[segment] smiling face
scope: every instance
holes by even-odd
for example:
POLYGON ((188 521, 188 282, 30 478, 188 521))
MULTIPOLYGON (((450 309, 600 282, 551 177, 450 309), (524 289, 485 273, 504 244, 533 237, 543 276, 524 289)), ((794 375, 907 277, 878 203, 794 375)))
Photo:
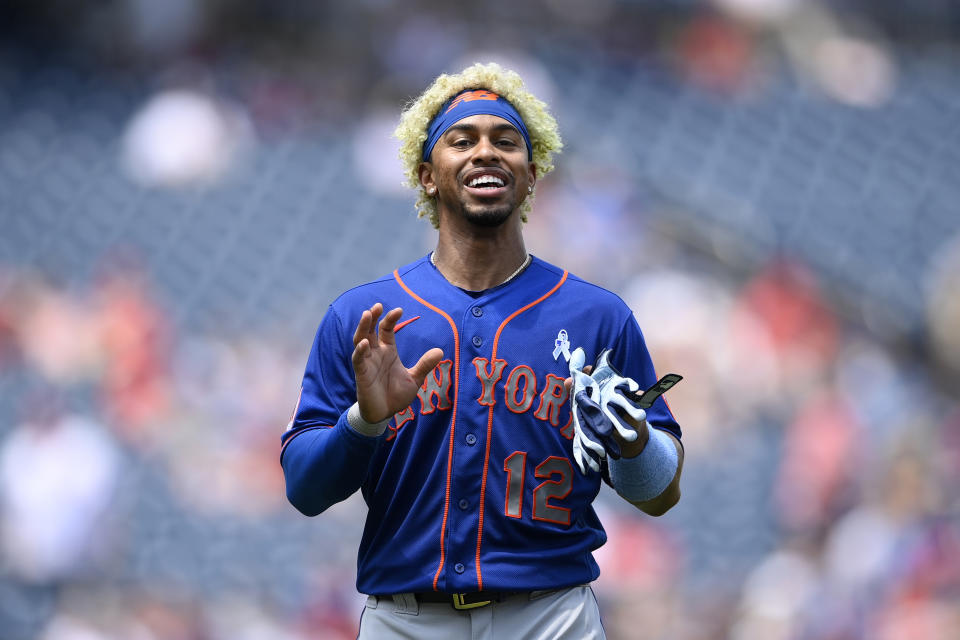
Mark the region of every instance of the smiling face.
POLYGON ((485 114, 466 117, 450 126, 441 137, 431 152, 430 161, 420 164, 420 181, 428 192, 435 190, 441 222, 449 215, 459 216, 475 226, 495 227, 504 223, 517 210, 536 180, 536 166, 528 160, 528 152, 523 137, 511 123, 501 117, 485 114))

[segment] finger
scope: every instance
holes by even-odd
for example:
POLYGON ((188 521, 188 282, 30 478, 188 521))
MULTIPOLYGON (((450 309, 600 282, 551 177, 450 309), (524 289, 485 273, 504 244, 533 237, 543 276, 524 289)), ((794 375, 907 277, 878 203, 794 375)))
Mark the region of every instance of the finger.
POLYGON ((359 342, 367 337, 370 331, 370 327, 372 326, 372 315, 370 310, 365 310, 362 314, 354 334, 353 341, 355 348, 359 343, 359 342))
POLYGON ((592 461, 581 448, 578 441, 575 440, 573 446, 573 453, 575 461, 580 470, 582 475, 587 476, 587 466, 585 466, 585 459, 589 460, 592 465, 592 461))
POLYGON ((599 472, 600 468, 599 464, 593 457, 588 454, 584 453, 583 457, 586 461, 590 469, 595 472, 599 472))
POLYGON ((426 377, 440 362, 443 358, 444 353, 442 349, 438 348, 432 348, 425 353, 413 367, 407 370, 418 385, 422 385, 426 377))
POLYGON ((607 417, 620 436, 626 441, 631 442, 637 439, 638 434, 633 425, 625 421, 623 417, 615 414, 615 412, 605 408, 604 412, 607 417))
POLYGON ((573 451, 575 460, 583 475, 587 475, 587 467, 594 471, 599 471, 599 465, 583 448, 579 440, 575 438, 573 445, 573 451), (586 468, 584 465, 586 462, 586 468))
POLYGON ((370 349, 369 341, 365 338, 363 338, 357 343, 352 355, 352 362, 355 374, 359 376, 365 368, 365 358, 370 349))
POLYGON ((581 448, 581 456, 591 470, 595 472, 599 472, 600 468, 598 460, 585 449, 581 448))
POLYGON ((574 371, 580 371, 583 367, 585 360, 585 354, 582 348, 578 347, 571 355, 569 363, 569 370, 572 376, 574 371))
POLYGON ((580 451, 575 448, 574 451, 574 458, 577 465, 580 470, 582 475, 586 476, 586 470, 583 462, 580 455, 580 451))
POLYGON ((635 407, 619 394, 615 394, 606 401, 602 403, 604 413, 612 423, 621 437, 628 442, 633 442, 638 438, 638 434, 634 425, 627 420, 620 412, 621 411, 629 417, 638 423, 644 419, 646 415, 644 411, 635 407))
POLYGON ((383 310, 382 304, 378 302, 373 305, 370 309, 371 317, 368 333, 366 337, 369 339, 371 348, 377 348, 379 345, 378 335, 374 329, 377 325, 378 320, 383 310))
POLYGON ((583 367, 583 372, 589 375, 591 373, 593 369, 593 365, 585 365, 587 366, 583 367))
POLYGON ((588 437, 584 436, 582 439, 582 445, 589 449, 593 451, 602 457, 605 455, 605 449, 603 445, 594 441, 588 437))
POLYGON ((616 392, 609 400, 607 404, 613 404, 623 409, 630 417, 640 422, 646 419, 646 413, 644 409, 637 407, 627 399, 616 392))
POLYGON ((585 446, 600 455, 604 456, 604 449, 603 444, 596 442, 591 436, 596 436, 581 415, 575 415, 575 439, 580 442, 581 446, 585 446), (588 437, 588 431, 590 434, 588 437))
POLYGON ((379 340, 385 344, 391 345, 395 344, 394 337, 394 329, 398 321, 402 315, 402 309, 398 307, 391 310, 380 320, 379 327, 379 340))
POLYGON ((634 442, 639 436, 638 432, 630 426, 624 423, 619 417, 610 415, 612 413, 606 410, 606 412, 618 434, 619 434, 621 438, 628 442, 634 442))
POLYGON ((581 450, 578 442, 575 437, 573 444, 573 456, 575 461, 581 472, 581 474, 586 475, 586 470, 583 462, 581 458, 581 450))

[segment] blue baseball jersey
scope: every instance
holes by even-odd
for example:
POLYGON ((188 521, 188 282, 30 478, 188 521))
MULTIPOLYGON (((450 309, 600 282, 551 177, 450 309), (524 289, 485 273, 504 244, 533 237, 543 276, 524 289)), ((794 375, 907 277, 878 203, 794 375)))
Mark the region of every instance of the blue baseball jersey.
MULTIPOLYGON (((613 348, 612 364, 646 389, 658 380, 634 314, 618 296, 537 258, 511 281, 478 294, 455 287, 425 257, 378 280, 351 289, 334 301, 320 324, 308 361, 297 408, 282 441, 281 459, 290 501, 307 516, 316 514, 360 489, 369 509, 358 555, 357 591, 375 596, 414 591, 538 590, 588 583, 600 575, 591 553, 606 541, 605 531, 591 505, 608 473, 582 475, 573 460, 571 414, 565 386, 570 352, 583 346, 589 363, 605 348, 613 348), (402 361, 409 367, 429 348, 442 347, 445 357, 427 377, 412 404, 396 414, 381 437, 362 436, 347 424, 346 411, 357 399, 352 365, 353 335, 363 311, 379 301, 386 310, 400 306, 405 312, 396 328, 396 345, 402 361)), ((680 437, 681 430, 661 396, 647 412, 649 423, 680 437)))

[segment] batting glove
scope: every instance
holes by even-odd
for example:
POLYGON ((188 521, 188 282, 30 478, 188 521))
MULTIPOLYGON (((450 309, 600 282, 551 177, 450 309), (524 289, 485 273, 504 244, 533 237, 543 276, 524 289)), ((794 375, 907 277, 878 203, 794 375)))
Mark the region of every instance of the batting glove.
MULTIPOLYGON (((599 397, 597 401, 604 415, 608 417, 623 440, 630 442, 637 440, 638 434, 632 424, 626 421, 621 413, 613 407, 617 407, 637 422, 643 422, 646 418, 646 413, 644 409, 636 405, 631 399, 640 388, 638 383, 632 379, 621 375, 609 362, 610 349, 605 349, 599 356, 591 374, 599 389, 599 397)), ((614 458, 619 457, 619 447, 617 447, 617 454, 614 458)))
MULTIPOLYGON (((585 361, 585 355, 582 348, 578 348, 571 354, 569 369, 573 382, 571 407, 574 430, 573 445, 574 459, 584 476, 588 467, 595 472, 600 470, 600 460, 606 457, 608 441, 612 441, 613 426, 605 416, 597 401, 600 397, 600 388, 594 379, 582 371, 585 361)), ((619 457, 619 447, 616 442, 612 443, 619 457)))

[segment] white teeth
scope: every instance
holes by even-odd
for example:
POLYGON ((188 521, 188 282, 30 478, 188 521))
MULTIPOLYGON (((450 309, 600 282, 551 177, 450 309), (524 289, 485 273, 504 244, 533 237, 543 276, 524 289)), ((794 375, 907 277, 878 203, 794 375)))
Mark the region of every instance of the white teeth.
POLYGON ((468 183, 468 186, 475 187, 486 184, 492 184, 500 187, 504 186, 504 182, 501 178, 491 175, 482 175, 475 178, 468 183))

